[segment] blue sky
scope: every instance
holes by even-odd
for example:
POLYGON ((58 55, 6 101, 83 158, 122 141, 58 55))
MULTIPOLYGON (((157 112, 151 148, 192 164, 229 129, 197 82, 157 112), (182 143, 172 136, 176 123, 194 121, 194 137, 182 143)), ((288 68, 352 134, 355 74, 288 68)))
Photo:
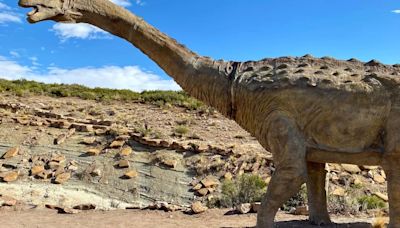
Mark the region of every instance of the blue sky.
MULTIPOLYGON (((299 56, 309 53, 317 57, 328 56, 343 59, 354 57, 366 61, 373 59, 389 64, 400 63, 400 1, 376 0, 309 0, 305 1, 297 0, 205 0, 199 1, 177 0, 112 0, 144 18, 148 22, 174 38, 199 54, 229 60, 258 60, 266 57, 299 56)), ((44 22, 30 26, 25 19, 25 14, 30 9, 21 9, 17 7, 17 0, 0 0, 0 76, 10 79, 25 78, 46 82, 77 83, 93 86, 120 88, 128 88, 138 91, 146 89, 180 89, 177 85, 159 68, 144 55, 130 44, 93 27, 84 24, 74 25, 56 24, 52 22, 44 22)))

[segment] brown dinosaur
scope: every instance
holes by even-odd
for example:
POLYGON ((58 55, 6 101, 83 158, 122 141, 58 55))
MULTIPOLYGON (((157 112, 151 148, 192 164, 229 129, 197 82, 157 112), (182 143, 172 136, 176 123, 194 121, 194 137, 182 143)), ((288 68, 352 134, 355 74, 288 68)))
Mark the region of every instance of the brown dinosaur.
POLYGON ((307 183, 310 211, 310 221, 315 224, 325 224, 330 223, 326 202, 324 166, 326 162, 382 165, 387 174, 390 216, 390 227, 400 227, 400 133, 400 112, 399 65, 384 65, 374 60, 365 63, 355 60, 341 61, 330 58, 317 59, 307 55, 299 58, 287 57, 246 62, 218 61, 197 55, 147 23, 127 10, 106 0, 20 0, 19 5, 23 7, 34 7, 33 11, 28 14, 28 21, 34 23, 45 20, 53 20, 57 22, 88 23, 103 29, 130 42, 153 60, 189 94, 216 108, 224 115, 233 119, 257 138, 264 147, 273 153, 276 170, 270 183, 257 220, 257 227, 273 227, 275 214, 281 205, 297 192, 303 183, 307 183))

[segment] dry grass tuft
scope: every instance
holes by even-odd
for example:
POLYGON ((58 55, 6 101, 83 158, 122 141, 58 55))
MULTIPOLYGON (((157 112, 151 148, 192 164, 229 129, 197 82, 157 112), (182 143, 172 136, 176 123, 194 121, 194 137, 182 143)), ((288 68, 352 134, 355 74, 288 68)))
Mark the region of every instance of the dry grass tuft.
POLYGON ((379 216, 375 218, 372 225, 372 228, 385 228, 386 226, 385 219, 383 217, 379 216))

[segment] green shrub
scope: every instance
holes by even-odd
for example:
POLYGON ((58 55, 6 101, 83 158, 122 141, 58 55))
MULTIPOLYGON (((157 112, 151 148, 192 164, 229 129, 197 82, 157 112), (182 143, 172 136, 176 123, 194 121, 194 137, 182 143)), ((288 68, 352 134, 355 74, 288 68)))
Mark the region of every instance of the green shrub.
POLYGON ((188 133, 189 131, 188 127, 184 125, 181 125, 177 126, 174 130, 174 134, 180 136, 182 136, 188 133))
POLYGON ((261 177, 257 175, 243 174, 237 179, 232 181, 230 180, 225 180, 222 185, 221 197, 220 202, 221 206, 226 207, 231 207, 243 203, 251 203, 260 201, 265 193, 267 184, 265 182, 261 177))
POLYGON ((301 187, 300 191, 294 196, 289 199, 282 207, 283 210, 288 211, 292 208, 294 207, 306 205, 307 203, 307 189, 305 184, 304 183, 301 187))
POLYGON ((362 196, 357 199, 357 200, 360 205, 362 210, 371 209, 385 208, 386 207, 386 203, 381 199, 378 197, 374 195, 370 196, 362 196))
POLYGON ((139 133, 140 133, 142 137, 146 137, 150 135, 152 133, 152 129, 150 128, 141 127, 134 130, 139 133))
POLYGON ((70 85, 62 84, 46 84, 22 79, 20 80, 9 81, 4 79, 0 79, 0 92, 8 92, 18 96, 35 95, 44 95, 56 97, 77 97, 83 99, 103 101, 117 100, 126 101, 134 101, 154 104, 160 106, 172 105, 185 108, 189 110, 198 110, 198 111, 206 109, 206 106, 201 102, 189 96, 184 91, 145 91, 140 93, 128 90, 123 90, 100 88, 90 88, 80 85, 74 84, 70 85))

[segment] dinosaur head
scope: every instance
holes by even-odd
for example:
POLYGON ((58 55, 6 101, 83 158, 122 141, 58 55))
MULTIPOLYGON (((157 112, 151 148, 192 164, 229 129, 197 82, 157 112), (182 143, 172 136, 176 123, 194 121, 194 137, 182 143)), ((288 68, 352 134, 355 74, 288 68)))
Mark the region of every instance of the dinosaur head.
POLYGON ((32 23, 36 23, 42 21, 48 20, 52 20, 58 22, 72 22, 70 23, 77 22, 75 21, 83 15, 72 7, 71 8, 72 0, 19 0, 19 6, 27 8, 33 8, 33 10, 27 14, 28 18, 27 17, 28 22, 32 23))

